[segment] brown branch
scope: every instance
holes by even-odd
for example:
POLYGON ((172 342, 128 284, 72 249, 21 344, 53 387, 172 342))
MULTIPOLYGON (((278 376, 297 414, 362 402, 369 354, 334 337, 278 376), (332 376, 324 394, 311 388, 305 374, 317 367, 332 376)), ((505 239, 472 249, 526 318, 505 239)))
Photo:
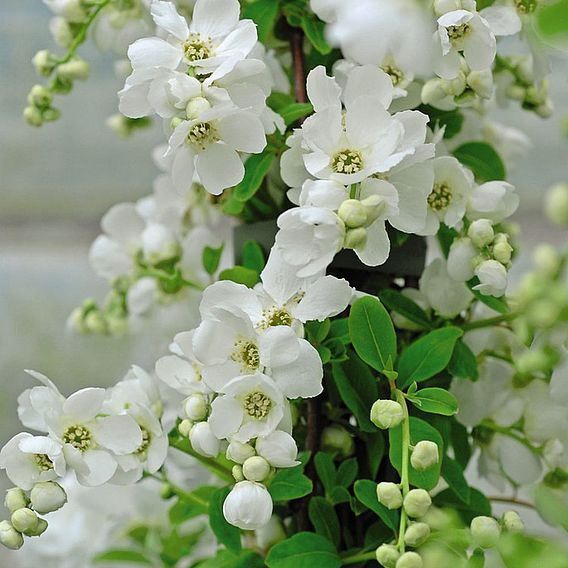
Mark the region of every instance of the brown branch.
POLYGON ((307 103, 305 65, 303 47, 304 36, 302 31, 296 27, 291 30, 290 43, 293 65, 294 89, 296 101, 300 103, 307 103))
POLYGON ((498 496, 488 496, 487 499, 494 502, 511 504, 528 508, 534 509, 536 508, 534 504, 528 501, 520 499, 514 497, 498 496))

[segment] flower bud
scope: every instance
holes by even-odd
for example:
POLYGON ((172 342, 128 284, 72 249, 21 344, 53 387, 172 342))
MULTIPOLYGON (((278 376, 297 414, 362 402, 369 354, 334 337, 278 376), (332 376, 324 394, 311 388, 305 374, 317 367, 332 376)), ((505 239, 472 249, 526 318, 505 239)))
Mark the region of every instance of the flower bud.
POLYGON ((234 465, 231 471, 233 478, 234 478, 236 482, 244 481, 245 477, 243 473, 243 469, 241 465, 234 465))
POLYGON ((33 106, 42 107, 46 107, 50 106, 53 100, 53 97, 49 89, 42 85, 34 85, 31 89, 28 95, 27 99, 29 104, 33 106))
POLYGON ((239 464, 243 464, 247 459, 255 455, 255 449, 251 445, 236 441, 232 441, 227 448, 226 453, 226 457, 230 460, 239 464))
POLYGON ((449 250, 447 265, 448 275, 454 280, 460 282, 464 282, 470 280, 474 275, 474 271, 473 260, 478 252, 476 248, 469 238, 455 239, 449 250))
POLYGON ((352 436, 348 433, 346 429, 338 425, 335 425, 324 428, 321 438, 321 446, 323 451, 329 451, 333 453, 338 452, 343 456, 346 457, 350 455, 354 452, 354 442, 352 436))
POLYGON ((171 499, 175 494, 172 487, 170 483, 166 482, 165 482, 161 484, 159 492, 161 498, 165 500, 171 499))
POLYGON ((270 494, 266 488, 261 484, 249 481, 241 481, 235 485, 225 500, 223 506, 223 513, 227 522, 235 526, 244 530, 255 530, 259 529, 267 524, 271 517, 273 509, 273 503, 270 494))
POLYGON ((84 322, 85 328, 89 333, 100 334, 104 334, 107 332, 107 328, 104 316, 98 309, 89 312, 85 315, 84 322))
POLYGON ((474 287, 474 289, 479 290, 482 294, 491 295, 498 297, 504 295, 507 285, 507 270, 501 263, 496 260, 490 259, 481 262, 475 269, 475 275, 480 279, 480 284, 474 287))
POLYGON ((39 127, 43 125, 43 119, 42 114, 39 109, 34 106, 26 106, 23 112, 23 117, 26 122, 30 125, 35 127, 39 127))
POLYGON ((560 183, 553 186, 547 190, 545 200, 545 212, 549 219, 554 223, 561 226, 568 226, 568 183, 560 183))
POLYGON ((425 515, 432 503, 430 496, 426 490, 422 489, 411 489, 404 498, 403 503, 404 509, 409 516, 413 518, 419 518, 425 515))
POLYGON ((61 65, 57 69, 57 75, 62 78, 69 81, 78 80, 83 80, 88 78, 90 70, 90 67, 88 62, 80 58, 75 58, 61 65))
POLYGON ((516 84, 512 84, 507 87, 505 92, 508 97, 513 100, 522 101, 524 100, 527 92, 526 88, 520 85, 516 84))
POLYGON ((395 568, 397 560, 400 558, 400 554, 396 546, 387 544, 383 544, 376 549, 376 556, 378 563, 385 568, 395 568))
POLYGON ((446 94, 456 97, 462 94, 466 87, 466 77, 464 71, 459 71, 458 75, 453 79, 449 80, 443 79, 441 81, 441 85, 446 94))
POLYGON ((292 467, 299 464, 297 460, 298 449, 294 438, 285 431, 277 430, 267 436, 257 438, 256 443, 256 451, 261 456, 273 467, 280 468, 292 467))
POLYGON ((209 424, 206 422, 199 422, 194 425, 191 430, 189 436, 190 441, 194 450, 205 457, 217 457, 220 449, 220 442, 214 435, 209 424))
POLYGON ((434 104, 441 101, 447 97, 447 94, 443 87, 442 79, 435 78, 430 80, 426 82, 422 88, 421 95, 421 99, 424 104, 434 104))
POLYGON ((61 17, 55 17, 50 20, 49 24, 49 28, 52 35, 56 43, 60 46, 64 48, 68 48, 73 40, 73 34, 69 22, 65 18, 61 17))
POLYGON ((430 529, 429 525, 423 522, 417 522, 410 525, 405 532, 404 537, 404 541, 408 546, 417 547, 421 546, 426 540, 430 534, 430 529))
POLYGON ((467 76, 467 83, 472 90, 481 98, 487 99, 491 98, 493 91, 493 75, 491 69, 485 69, 478 71, 471 71, 467 76))
POLYGON ((59 119, 61 115, 61 112, 57 109, 52 107, 44 110, 42 116, 44 121, 50 122, 55 121, 59 119))
POLYGON ((33 537, 41 536, 47 529, 48 528, 48 524, 46 520, 41 518, 38 518, 38 522, 36 527, 34 528, 36 529, 26 531, 25 534, 26 536, 33 537))
POLYGON ((65 491, 57 482, 50 481, 36 483, 32 489, 30 495, 31 504, 34 510, 40 514, 44 514, 56 511, 62 507, 67 501, 67 496, 65 491))
POLYGON ((340 206, 337 213, 339 217, 345 224, 348 228, 356 228, 365 225, 367 220, 367 216, 364 205, 357 199, 346 199, 340 206))
MULTIPOLYGON (((533 259, 539 271, 548 275, 552 275, 557 272, 560 266, 560 258, 558 252, 552 245, 544 243, 537 246, 533 253, 533 259)), ((568 190, 567 195, 568 197, 568 190)))
POLYGON ((189 437, 190 432, 193 426, 193 422, 188 419, 183 419, 178 426, 178 431, 182 437, 189 437))
POLYGON ((362 200, 361 199, 361 203, 365 209, 367 218, 366 222, 366 226, 368 226, 374 222, 378 218, 383 214, 386 208, 386 202, 381 196, 373 194, 362 200))
POLYGON ((503 233, 499 233, 496 237, 492 248, 492 252, 494 259, 506 266, 511 260, 513 248, 509 243, 507 235, 503 233))
POLYGON ((548 118, 552 115, 554 111, 554 107, 553 107, 551 102, 548 100, 537 106, 534 110, 537 115, 542 118, 548 118))
POLYGON ((481 248, 493 242, 494 234, 492 223, 489 219, 479 219, 472 222, 468 230, 468 236, 476 247, 481 248))
POLYGON ((37 73, 44 76, 49 76, 53 70, 57 62, 57 58, 51 53, 47 50, 40 50, 33 56, 32 63, 35 68, 37 73))
POLYGON ((262 456, 254 456, 249 458, 244 462, 242 467, 244 476, 247 480, 260 482, 265 480, 270 473, 270 465, 262 456))
POLYGON ((208 410, 208 406, 204 396, 201 394, 192 394, 185 400, 184 405, 184 409, 185 413, 190 420, 196 421, 200 421, 205 419, 207 415, 208 410))
POLYGON ((404 552, 400 557, 396 564, 396 568, 423 568, 423 563, 422 558, 417 553, 413 552, 404 552))
POLYGON ((177 128, 183 121, 184 120, 179 117, 173 117, 170 122, 170 128, 173 130, 177 128))
POLYGON ((370 414, 370 420, 378 427, 382 429, 386 429, 394 427, 401 423, 404 417, 404 412, 402 406, 396 401, 388 399, 378 399, 372 406, 370 414))
POLYGON ((20 549, 24 542, 24 538, 12 525, 9 521, 5 520, 0 522, 0 542, 7 548, 14 550, 20 549))
POLYGON ((7 509, 12 513, 19 509, 26 508, 28 505, 28 500, 23 490, 18 487, 7 489, 4 503, 7 509))
POLYGON ((418 471, 424 471, 439 462, 439 452, 437 444, 428 440, 423 440, 418 442, 412 451, 410 459, 412 467, 418 471))
POLYGON ((362 227, 352 229, 348 229, 345 234, 343 245, 344 248, 349 249, 354 249, 362 247, 366 244, 367 238, 367 230, 362 227))
POLYGON ((515 69, 517 78, 520 82, 527 86, 533 85, 535 79, 534 78, 532 58, 528 57, 523 57, 519 63, 517 64, 515 69))
POLYGON ((32 510, 28 508, 19 509, 12 514, 10 520, 12 525, 17 531, 22 533, 28 531, 32 531, 37 527, 38 523, 38 518, 36 513, 32 510))
POLYGON ((201 114, 210 109, 211 105, 207 99, 201 96, 190 99, 186 107, 186 115, 189 120, 193 120, 199 118, 201 114))
POLYGON ((403 500, 402 494, 398 485, 391 482, 380 482, 376 489, 378 501, 390 510, 401 508, 403 500))
POLYGON ((520 533, 524 532, 524 524, 518 513, 515 511, 508 511, 503 514, 502 521, 503 526, 506 531, 514 533, 520 533))
POLYGON ((494 547, 498 542, 500 534, 500 528, 497 522, 494 518, 485 516, 478 516, 473 519, 470 526, 471 535, 474 543, 477 546, 485 549, 494 547))

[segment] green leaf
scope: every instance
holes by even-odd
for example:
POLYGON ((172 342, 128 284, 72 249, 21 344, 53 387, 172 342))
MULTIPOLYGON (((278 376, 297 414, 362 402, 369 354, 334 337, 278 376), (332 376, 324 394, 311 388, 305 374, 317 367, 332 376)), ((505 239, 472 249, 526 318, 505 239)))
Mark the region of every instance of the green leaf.
POLYGON ((221 246, 217 248, 213 248, 208 246, 205 247, 202 254, 202 263, 205 270, 209 275, 213 275, 216 271, 219 265, 222 254, 225 245, 221 245, 221 246))
POLYGON ((383 434, 380 430, 374 433, 362 434, 366 442, 366 449, 369 468, 372 477, 376 477, 385 451, 385 442, 383 434))
POLYGON ((359 428, 365 432, 374 432, 378 429, 370 420, 370 410, 372 405, 377 399, 379 395, 376 381, 366 365, 352 353, 352 357, 343 363, 332 363, 332 374, 339 394, 346 405, 351 411, 357 420, 359 428))
POLYGON ((274 501, 287 501, 303 497, 311 493, 313 488, 313 484, 309 478, 303 474, 303 470, 304 464, 292 468, 280 469, 273 478, 268 489, 274 501))
POLYGON ((257 25, 258 40, 265 44, 267 40, 271 35, 279 12, 279 3, 273 0, 256 0, 255 2, 245 5, 242 15, 242 19, 252 19, 257 25))
POLYGON ((311 103, 293 103, 280 110, 279 113, 285 122, 286 126, 289 126, 298 120, 303 118, 309 115, 313 112, 313 107, 311 103))
POLYGON ((546 38, 554 38, 558 37, 564 41, 568 35, 568 0, 559 0, 548 5, 543 3, 539 7, 535 15, 536 25, 538 31, 546 38))
POLYGON ((433 497, 433 501, 436 506, 450 508, 454 510, 458 513, 465 524, 469 525, 474 517, 479 516, 491 516, 492 512, 491 505, 487 498, 481 492, 474 488, 470 488, 470 500, 468 504, 464 503, 451 489, 447 489, 437 494, 433 497))
MULTIPOLYGON (((440 474, 442 460, 444 453, 444 445, 442 437, 438 431, 428 423, 421 419, 410 416, 410 437, 412 445, 416 445, 419 441, 426 440, 432 441, 437 444, 439 451, 439 459, 438 463, 424 471, 416 471, 410 463, 409 467, 409 477, 411 485, 425 489, 430 490, 434 488, 438 482, 440 474)), ((399 473, 401 472, 402 460, 402 425, 389 429, 389 435, 390 449, 389 456, 391 463, 399 473)))
POLYGON ((337 547, 341 540, 339 522, 334 507, 323 497, 316 496, 311 499, 309 503, 309 516, 316 533, 324 537, 337 547))
POLYGON ((318 567, 333 568, 338 568, 342 566, 342 562, 333 545, 325 538, 319 535, 308 532, 300 532, 288 539, 280 542, 271 548, 266 558, 266 565, 270 568, 314 568, 318 567))
POLYGON ((265 266, 265 256, 262 248, 255 240, 248 240, 243 244, 242 251, 242 262, 244 267, 255 271, 261 273, 265 266))
POLYGON ((465 427, 455 419, 452 419, 451 426, 450 437, 455 459, 464 470, 466 469, 472 454, 471 441, 470 443, 469 434, 467 428, 465 427))
POLYGON ((454 395, 445 389, 436 387, 422 389, 416 392, 409 398, 412 403, 423 412, 438 414, 449 416, 455 415, 458 411, 458 402, 454 395))
POLYGON ((315 455, 314 462, 316 471, 319 478, 322 483, 327 494, 331 493, 332 489, 336 484, 336 469, 331 456, 325 452, 319 452, 315 455))
POLYGON ((329 318, 324 319, 326 320, 320 321, 311 321, 304 324, 304 328, 310 341, 316 343, 320 343, 325 340, 330 330, 331 324, 329 318))
POLYGON ((337 484, 345 487, 349 487, 353 483, 357 477, 358 471, 358 464, 356 458, 351 458, 342 462, 339 467, 337 471, 337 484))
POLYGON ((398 527, 399 517, 398 511, 388 509, 378 501, 376 490, 377 485, 374 481, 368 480, 357 480, 354 485, 354 489, 355 495, 360 502, 377 514, 380 518, 388 527, 394 531, 396 531, 398 527))
POLYGON ((270 150, 266 150, 259 154, 254 154, 249 157, 245 163, 245 172, 243 180, 234 188, 233 195, 238 201, 245 202, 252 198, 258 190, 265 176, 268 172, 276 156, 270 150))
POLYGON ((445 127, 444 134, 444 139, 450 139, 456 136, 461 131, 464 121, 464 115, 460 110, 443 111, 427 105, 418 110, 423 110, 430 118, 430 127, 445 127))
POLYGON ((225 545, 228 549, 237 554, 241 551, 241 537, 240 530, 227 522, 223 514, 223 503, 230 491, 227 486, 216 491, 211 497, 209 508, 209 519, 210 525, 219 543, 225 545))
POLYGON ((498 313, 505 314, 509 313, 509 308, 505 299, 506 298, 499 298, 482 294, 479 290, 474 290, 473 287, 479 284, 479 280, 477 277, 475 277, 466 283, 477 300, 483 303, 498 313))
POLYGON ((484 142, 468 142, 460 146, 454 150, 453 155, 463 164, 471 169, 479 183, 482 183, 495 180, 504 180, 506 177, 505 167, 500 157, 492 146, 484 142))
POLYGON ((340 486, 337 486, 333 488, 330 496, 331 500, 334 505, 341 503, 349 503, 351 500, 351 496, 348 490, 344 487, 340 486))
POLYGON ((380 372, 388 368, 388 360, 394 361, 397 353, 396 340, 396 335, 392 321, 386 309, 376 297, 366 296, 359 299, 352 305, 349 317, 349 332, 353 346, 361 359, 376 370, 380 372))
POLYGON ((301 25, 306 37, 317 51, 324 55, 331 53, 331 48, 325 39, 324 34, 325 24, 321 21, 315 18, 310 14, 302 17, 301 25))
POLYGON ((561 526, 568 532, 568 496, 564 488, 555 488, 546 486, 543 482, 537 485, 535 492, 535 504, 538 512, 545 521, 555 526, 561 526))
POLYGON ((466 504, 469 504, 471 499, 471 490, 464 476, 463 470, 457 461, 447 456, 445 456, 442 464, 441 475, 448 484, 451 490, 455 493, 458 498, 466 504))
MULTIPOLYGON (((170 522, 174 525, 179 525, 190 519, 200 515, 208 514, 208 506, 197 503, 198 502, 183 499, 179 499, 170 509, 168 513, 170 522)), ((218 489, 216 487, 208 486, 202 486, 190 493, 206 502, 209 502, 213 493, 218 489)))
POLYGON ((445 258, 447 258, 449 254, 449 251, 453 242, 460 234, 454 229, 449 227, 442 223, 439 228, 437 236, 442 252, 445 258))
POLYGON ((237 283, 242 284, 250 288, 254 287, 259 282, 259 273, 243 266, 237 266, 223 270, 219 275, 219 280, 230 280, 237 283))
POLYGON ((448 370, 452 376, 464 379, 469 379, 473 381, 477 380, 479 376, 477 360, 475 355, 467 345, 459 338, 455 345, 453 353, 448 366, 448 370))
POLYGON ((344 343, 350 343, 349 329, 348 318, 340 318, 338 319, 331 320, 329 336, 335 338, 340 339, 344 343))
POLYGON ((153 562, 141 553, 136 551, 116 549, 104 552, 97 555, 93 558, 93 563, 116 562, 125 562, 152 566, 153 562))
POLYGON ((224 549, 218 551, 215 557, 209 558, 193 566, 197 568, 264 568, 264 563, 258 554, 250 550, 242 550, 240 554, 236 555, 231 551, 224 549))
POLYGON ((379 293, 379 297, 382 303, 390 310, 398 313, 422 328, 431 329, 431 322, 428 316, 424 310, 410 298, 402 293, 392 289, 385 289, 379 293))
POLYGON ((402 389, 410 385, 413 381, 420 382, 427 380, 444 370, 450 361, 456 341, 463 335, 463 331, 456 327, 450 326, 431 331, 407 347, 401 355, 398 366, 399 377, 397 383, 398 387, 402 389))

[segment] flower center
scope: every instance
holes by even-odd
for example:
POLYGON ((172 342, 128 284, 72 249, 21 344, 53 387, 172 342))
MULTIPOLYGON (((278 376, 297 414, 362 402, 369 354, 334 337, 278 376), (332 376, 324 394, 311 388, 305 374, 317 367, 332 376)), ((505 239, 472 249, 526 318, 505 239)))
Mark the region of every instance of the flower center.
POLYGON ((139 426, 141 430, 142 434, 142 442, 139 446, 134 453, 138 455, 145 453, 149 446, 151 441, 151 434, 145 427, 139 426))
POLYGON ((244 405, 245 410, 250 417, 259 420, 265 418, 269 413, 274 402, 265 394, 259 391, 250 392, 245 398, 244 405))
POLYGON ((80 451, 83 452, 90 448, 92 444, 92 434, 88 429, 81 425, 72 425, 63 433, 63 442, 71 445, 80 451))
POLYGON ((184 42, 183 47, 185 58, 189 61, 199 61, 211 57, 212 51, 212 44, 211 37, 204 41, 198 33, 192 33, 188 39, 184 42))
POLYGON ((381 66, 382 70, 390 76, 393 86, 398 86, 404 79, 404 74, 400 68, 393 64, 385 64, 381 66))
POLYGON ((515 0, 515 5, 518 12, 522 14, 525 14, 534 12, 538 4, 538 0, 515 0))
POLYGON ((443 182, 434 184, 432 192, 428 195, 427 202, 431 209, 438 211, 445 209, 449 206, 452 200, 452 192, 450 186, 443 182))
POLYGON ((363 167, 363 161, 361 153, 356 150, 345 149, 338 152, 334 155, 331 161, 331 167, 334 172, 345 174, 352 174, 361 171, 363 167))
POLYGON ((195 373, 195 377, 196 381, 202 381, 203 379, 201 368, 199 364, 195 362, 191 362, 191 365, 195 373))
POLYGON ((235 343, 235 348, 231 356, 232 360, 241 364, 241 370, 243 373, 256 371, 259 367, 260 363, 260 357, 258 348, 256 344, 248 340, 240 340, 235 343))
POLYGON ((274 307, 263 311, 263 319, 261 327, 266 328, 272 326, 292 326, 293 318, 285 308, 274 307))
POLYGON ((458 41, 462 39, 469 33, 470 26, 468 22, 458 25, 452 25, 447 27, 447 31, 450 41, 454 42, 458 41))
POLYGON ((34 458, 37 466, 41 471, 49 471, 55 468, 52 461, 46 454, 34 454, 34 458))
POLYGON ((192 126, 187 135, 186 140, 187 144, 195 146, 203 150, 209 144, 219 140, 215 129, 210 122, 200 122, 192 126))

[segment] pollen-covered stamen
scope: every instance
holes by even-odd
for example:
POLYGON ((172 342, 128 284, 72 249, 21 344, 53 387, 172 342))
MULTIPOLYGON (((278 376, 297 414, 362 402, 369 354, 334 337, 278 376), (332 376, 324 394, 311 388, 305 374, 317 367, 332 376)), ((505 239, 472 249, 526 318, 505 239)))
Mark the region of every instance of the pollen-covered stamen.
POLYGON ((428 195, 427 202, 431 209, 438 211, 445 209, 449 206, 452 200, 453 195, 450 186, 444 182, 439 183, 435 183, 432 192, 428 195))
POLYGON ((397 86, 403 82, 405 76, 401 69, 392 63, 382 64, 381 68, 384 72, 388 74, 391 79, 393 86, 397 86))
POLYGON ((363 169, 363 159, 361 153, 356 150, 346 149, 338 152, 334 155, 331 161, 331 167, 334 172, 344 174, 351 174, 359 172, 363 169))
POLYGON ((151 433, 147 429, 142 426, 139 426, 142 434, 142 442, 139 446, 134 453, 138 455, 144 454, 148 448, 151 442, 151 433))
POLYGON ((515 4, 517 11, 521 14, 533 13, 536 9, 538 4, 538 0, 515 0, 515 4))
POLYGON ((457 42, 462 39, 468 34, 471 28, 468 22, 458 25, 451 25, 447 27, 447 31, 449 38, 452 43, 457 42))
POLYGON ((49 471, 55 469, 52 460, 45 454, 34 454, 35 462, 38 468, 42 471, 49 471))
POLYGON ((204 39, 197 33, 192 33, 188 39, 184 42, 183 46, 185 58, 189 61, 197 61, 209 58, 212 54, 213 47, 211 38, 204 39))
POLYGON ((80 451, 83 452, 89 449, 93 445, 92 434, 87 428, 82 425, 75 425, 68 427, 62 436, 64 443, 68 443, 80 451))
POLYGON ((252 418, 260 420, 266 417, 269 413, 272 407, 273 403, 272 399, 262 392, 258 391, 254 391, 247 395, 244 400, 244 407, 247 414, 252 418))
POLYGON ((208 145, 219 140, 214 126, 210 123, 206 122, 199 122, 190 128, 186 138, 187 144, 203 149, 208 145))
POLYGON ((263 311, 263 319, 260 327, 266 328, 272 326, 292 326, 293 319, 289 312, 284 308, 278 307, 274 307, 263 311))
POLYGON ((256 371, 260 365, 260 356, 258 346, 253 342, 249 340, 238 340, 235 344, 233 353, 231 355, 231 359, 236 362, 241 364, 241 371, 244 373, 256 371))

